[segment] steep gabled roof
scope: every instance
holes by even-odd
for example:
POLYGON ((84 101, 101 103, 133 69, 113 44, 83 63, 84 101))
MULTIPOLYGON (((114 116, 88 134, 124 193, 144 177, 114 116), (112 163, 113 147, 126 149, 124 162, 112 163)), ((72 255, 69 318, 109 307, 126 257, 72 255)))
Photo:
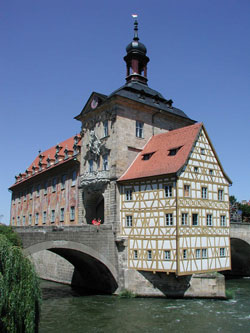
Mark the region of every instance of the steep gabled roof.
POLYGON ((122 177, 120 177, 119 181, 163 175, 176 173, 185 164, 200 130, 202 125, 203 124, 199 123, 153 136, 145 146, 142 152, 138 154, 135 160, 122 177))
POLYGON ((35 176, 53 168, 75 158, 76 154, 74 154, 75 147, 80 149, 81 145, 81 138, 79 134, 75 136, 71 137, 68 139, 59 143, 56 145, 44 151, 39 153, 35 159, 31 164, 26 170, 25 173, 20 173, 16 178, 16 183, 10 187, 10 189, 17 185, 18 185, 35 176), (55 160, 57 156, 57 161, 55 160))
POLYGON ((191 154, 192 150, 202 128, 204 130, 219 165, 225 177, 231 185, 232 182, 224 171, 212 144, 202 123, 197 123, 195 124, 153 136, 150 139, 143 149, 138 155, 126 172, 122 175, 118 181, 123 181, 141 178, 145 178, 170 174, 175 174, 179 172, 186 163, 191 154))

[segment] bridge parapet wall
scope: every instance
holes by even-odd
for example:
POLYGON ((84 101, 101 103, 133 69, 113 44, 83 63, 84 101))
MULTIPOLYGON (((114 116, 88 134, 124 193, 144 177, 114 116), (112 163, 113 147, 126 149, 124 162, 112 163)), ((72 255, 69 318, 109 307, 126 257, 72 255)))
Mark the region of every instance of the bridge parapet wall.
POLYGON ((40 243, 51 242, 56 242, 60 241, 71 242, 82 244, 92 249, 96 252, 107 258, 112 265, 117 268, 117 256, 116 251, 115 238, 114 233, 111 226, 107 225, 100 225, 99 227, 90 225, 85 225, 81 226, 73 226, 65 227, 67 226, 59 227, 61 226, 53 227, 48 226, 26 227, 15 227, 15 232, 16 230, 22 239, 24 250, 32 246, 40 243))
POLYGON ((235 238, 243 240, 250 244, 250 224, 248 223, 244 223, 240 222, 236 223, 235 222, 231 222, 230 227, 230 238, 235 238))

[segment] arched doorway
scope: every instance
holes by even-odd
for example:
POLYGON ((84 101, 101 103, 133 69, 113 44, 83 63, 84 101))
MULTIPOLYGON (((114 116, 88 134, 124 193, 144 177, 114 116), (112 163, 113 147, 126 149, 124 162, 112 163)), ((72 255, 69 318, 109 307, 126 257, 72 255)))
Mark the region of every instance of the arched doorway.
POLYGON ((103 193, 86 193, 84 202, 85 208, 85 216, 87 224, 91 224, 92 220, 95 218, 97 219, 100 218, 103 225, 104 221, 104 198, 102 194, 103 193))

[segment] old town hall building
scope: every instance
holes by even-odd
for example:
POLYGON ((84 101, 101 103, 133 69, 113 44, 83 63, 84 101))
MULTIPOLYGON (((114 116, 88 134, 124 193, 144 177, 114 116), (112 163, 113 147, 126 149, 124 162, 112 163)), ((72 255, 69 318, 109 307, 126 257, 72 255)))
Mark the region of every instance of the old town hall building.
POLYGON ((93 218, 100 218, 103 225, 111 225, 116 236, 117 243, 122 242, 124 256, 120 256, 121 265, 128 270, 174 273, 178 275, 188 275, 198 272, 220 271, 230 269, 229 206, 229 186, 231 182, 224 170, 203 124, 190 119, 184 112, 173 106, 173 101, 166 99, 158 92, 150 88, 147 83, 147 67, 149 60, 146 47, 138 40, 138 22, 134 22, 134 37, 131 43, 127 46, 124 60, 126 64, 126 83, 108 96, 96 92, 92 93, 79 115, 74 118, 81 123, 80 134, 66 140, 39 154, 25 171, 16 176, 16 182, 10 188, 12 192, 11 215, 11 225, 20 227, 67 226, 91 224, 93 218))

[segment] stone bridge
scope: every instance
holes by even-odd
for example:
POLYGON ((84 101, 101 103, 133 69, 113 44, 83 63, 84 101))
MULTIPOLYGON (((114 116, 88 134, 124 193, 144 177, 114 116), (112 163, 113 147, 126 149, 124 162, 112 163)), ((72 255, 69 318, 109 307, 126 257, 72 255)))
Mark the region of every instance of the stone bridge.
POLYGON ((74 266, 75 270, 73 280, 76 282, 74 284, 82 287, 90 292, 108 293, 112 293, 117 289, 118 285, 117 249, 115 241, 115 237, 111 226, 105 225, 101 225, 98 227, 91 225, 82 225, 84 226, 54 227, 16 227, 15 229, 21 237, 23 242, 24 252, 27 256, 31 256, 37 253, 47 253, 47 255, 43 255, 44 260, 53 260, 55 265, 57 256, 50 258, 50 253, 52 252, 64 258, 74 266))
POLYGON ((231 222, 230 229, 231 246, 232 264, 232 271, 225 274, 227 275, 240 276, 250 276, 250 223, 239 223, 231 222))
MULTIPOLYGON (((91 293, 114 293, 117 289, 123 285, 123 273, 119 272, 118 264, 119 260, 118 256, 120 244, 115 241, 115 235, 111 225, 101 225, 98 227, 91 225, 81 225, 83 226, 43 227, 15 227, 16 231, 20 234, 23 242, 24 251, 27 256, 35 256, 34 261, 43 260, 43 266, 40 267, 39 276, 60 282, 64 282, 57 277, 53 278, 48 277, 54 266, 59 265, 59 256, 64 258, 64 268, 58 273, 57 271, 58 276, 65 274, 65 267, 70 263, 74 270, 70 281, 64 281, 80 287, 91 293), (43 274, 42 270, 48 271, 43 274)), ((232 271, 226 271, 224 275, 243 276, 250 276, 250 224, 242 223, 231 223, 230 235, 231 239, 232 271)))

